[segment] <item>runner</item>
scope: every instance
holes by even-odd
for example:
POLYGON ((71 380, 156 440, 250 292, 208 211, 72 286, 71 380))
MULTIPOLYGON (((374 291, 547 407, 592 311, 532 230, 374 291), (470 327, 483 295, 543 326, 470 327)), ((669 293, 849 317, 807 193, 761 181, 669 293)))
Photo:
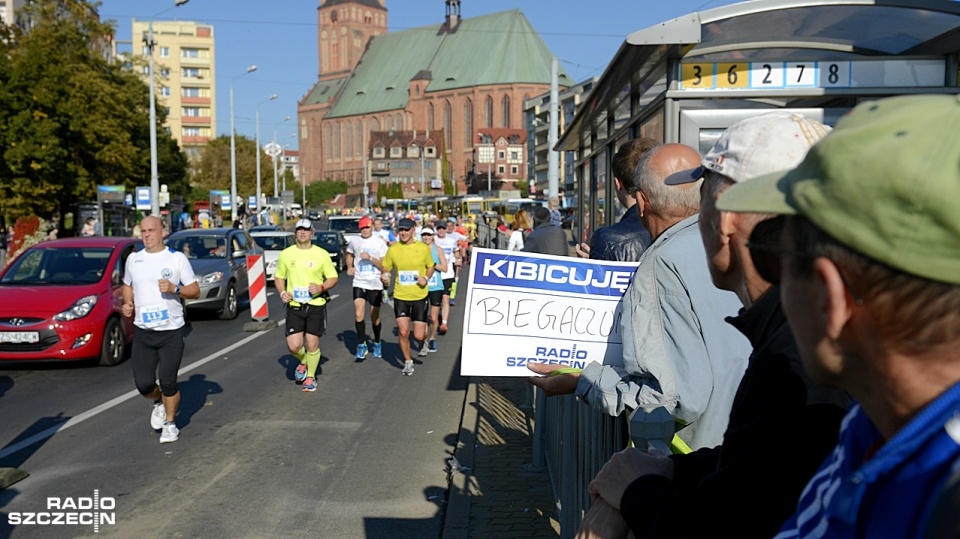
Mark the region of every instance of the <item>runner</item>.
POLYGON ((382 357, 380 308, 383 300, 384 288, 381 279, 381 262, 386 254, 388 247, 387 242, 377 235, 371 227, 373 222, 369 216, 365 216, 359 220, 360 236, 351 238, 346 250, 347 274, 353 277, 353 300, 355 308, 355 324, 359 343, 354 357, 360 361, 366 357, 368 350, 365 328, 366 305, 370 304, 370 317, 374 335, 372 350, 375 358, 382 357))
POLYGON ((450 234, 448 227, 449 221, 441 219, 436 222, 436 234, 435 242, 444 252, 447 258, 448 264, 447 271, 442 272, 442 277, 444 285, 443 301, 439 334, 444 335, 448 332, 447 324, 451 303, 451 292, 456 276, 456 272, 462 255, 459 246, 459 235, 450 234))
MULTIPOLYGON (((441 272, 445 271, 448 265, 444 252, 434 243, 435 229, 426 225, 421 232, 422 241, 429 247, 435 266, 435 270, 428 284, 428 296, 430 307, 430 315, 428 345, 426 349, 429 352, 437 352, 436 337, 440 319, 440 312, 444 287, 441 276, 441 272)), ((427 354, 422 348, 419 353, 421 357, 427 354)))
MULTIPOLYGON (((387 246, 393 245, 397 241, 397 237, 390 228, 384 228, 383 218, 379 217, 373 218, 373 236, 382 238, 385 241, 387 246)), ((391 305, 391 299, 389 294, 389 290, 385 288, 383 291, 383 298, 382 302, 388 305, 391 305)))
POLYGON ((390 247, 382 263, 383 277, 386 285, 389 281, 394 267, 398 271, 394 292, 394 309, 399 332, 399 340, 404 359, 403 375, 412 375, 414 371, 409 338, 412 321, 414 336, 418 342, 420 350, 424 350, 429 306, 427 284, 435 271, 433 259, 427 246, 413 238, 415 224, 413 220, 404 217, 398 224, 399 242, 390 247))
POLYGON ((126 317, 135 316, 131 360, 136 386, 141 395, 154 401, 149 423, 154 430, 161 430, 160 443, 176 442, 180 433, 174 421, 181 401, 176 381, 184 349, 184 311, 181 299, 199 298, 200 289, 191 265, 184 254, 164 247, 162 222, 158 217, 148 216, 140 223, 144 249, 130 255, 126 261, 122 293, 122 314, 126 317))
POLYGON ((296 222, 296 244, 281 251, 274 277, 276 289, 287 308, 286 317, 286 342, 289 350, 300 362, 295 373, 295 381, 303 383, 303 392, 314 392, 317 387, 315 376, 321 359, 320 338, 326 329, 326 293, 337 284, 337 272, 328 253, 323 249, 312 244, 313 229, 312 220, 301 219, 296 222))

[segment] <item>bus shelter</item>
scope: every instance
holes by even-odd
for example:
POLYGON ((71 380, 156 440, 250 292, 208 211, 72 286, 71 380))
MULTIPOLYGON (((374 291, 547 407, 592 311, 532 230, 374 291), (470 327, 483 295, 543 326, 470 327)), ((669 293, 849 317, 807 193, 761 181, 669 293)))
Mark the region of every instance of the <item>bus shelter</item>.
POLYGON ((588 241, 593 229, 618 221, 624 210, 616 199, 610 163, 619 145, 635 136, 687 144, 706 153, 728 126, 747 117, 774 110, 796 111, 830 125, 860 102, 895 95, 921 93, 959 93, 960 3, 947 0, 753 0, 690 14, 630 33, 556 146, 559 151, 576 151, 577 219, 574 232, 579 241, 588 241))

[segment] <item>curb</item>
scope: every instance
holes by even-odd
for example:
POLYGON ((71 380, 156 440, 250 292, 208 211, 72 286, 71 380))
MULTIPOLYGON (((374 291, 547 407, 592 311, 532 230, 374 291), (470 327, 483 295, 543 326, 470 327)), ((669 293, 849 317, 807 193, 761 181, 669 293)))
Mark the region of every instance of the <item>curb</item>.
POLYGON ((474 459, 476 443, 476 428, 478 421, 478 404, 477 385, 475 378, 471 377, 466 391, 457 445, 454 452, 454 457, 460 466, 461 470, 454 470, 451 465, 447 504, 441 539, 467 539, 469 532, 469 524, 472 500, 470 489, 474 467, 474 459))

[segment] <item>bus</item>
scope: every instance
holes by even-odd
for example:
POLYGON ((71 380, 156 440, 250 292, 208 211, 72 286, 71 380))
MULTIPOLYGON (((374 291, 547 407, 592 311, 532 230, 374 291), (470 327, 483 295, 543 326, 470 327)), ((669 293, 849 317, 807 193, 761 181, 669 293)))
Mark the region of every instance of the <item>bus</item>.
POLYGON ((494 210, 499 215, 503 217, 505 223, 509 225, 513 222, 515 214, 521 210, 525 210, 532 221, 532 213, 535 208, 546 205, 546 201, 537 199, 515 198, 511 199, 501 200, 492 205, 491 210, 494 210))

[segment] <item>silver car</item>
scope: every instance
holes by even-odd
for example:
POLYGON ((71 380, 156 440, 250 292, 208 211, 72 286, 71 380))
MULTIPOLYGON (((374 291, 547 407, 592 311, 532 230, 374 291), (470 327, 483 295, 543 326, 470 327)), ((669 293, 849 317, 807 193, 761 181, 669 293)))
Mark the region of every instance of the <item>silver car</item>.
POLYGON ((249 294, 248 272, 246 255, 263 253, 260 248, 244 230, 233 228, 214 228, 210 229, 189 229, 176 232, 167 237, 165 243, 169 248, 183 252, 189 260, 200 285, 200 298, 185 300, 185 305, 188 310, 212 310, 217 312, 221 319, 228 320, 237 318, 239 298, 249 294))
POLYGON ((267 281, 273 281, 276 270, 280 252, 286 248, 296 244, 295 234, 287 231, 253 231, 249 234, 253 239, 264 252, 265 271, 267 281))

